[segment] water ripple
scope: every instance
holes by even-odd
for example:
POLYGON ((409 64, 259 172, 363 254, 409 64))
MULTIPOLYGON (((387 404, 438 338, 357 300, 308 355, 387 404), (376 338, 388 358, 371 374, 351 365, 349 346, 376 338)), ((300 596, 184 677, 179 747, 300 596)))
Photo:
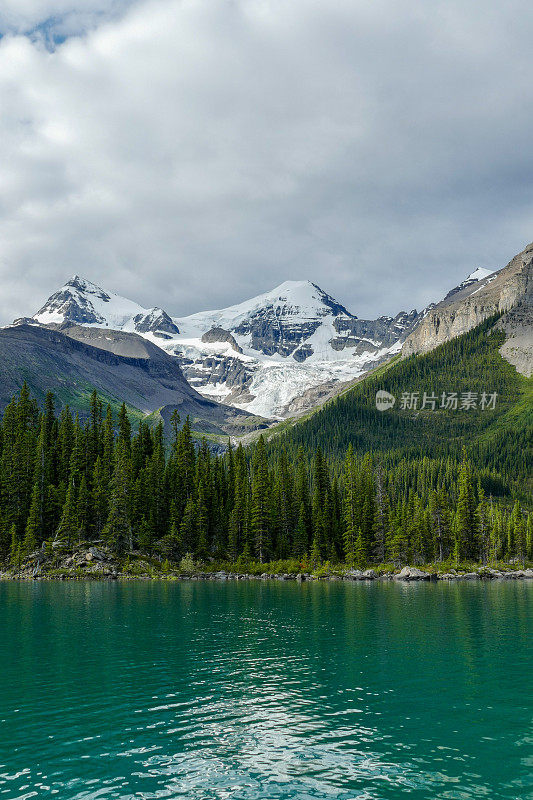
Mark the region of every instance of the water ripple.
POLYGON ((0 800, 58 795, 63 800, 187 798, 191 800, 387 800, 401 797, 455 800, 479 798, 526 800, 531 786, 531 707, 526 678, 530 671, 531 587, 525 583, 501 586, 409 586, 322 584, 299 586, 240 582, 233 584, 1 584, 3 673, 0 685, 0 800))

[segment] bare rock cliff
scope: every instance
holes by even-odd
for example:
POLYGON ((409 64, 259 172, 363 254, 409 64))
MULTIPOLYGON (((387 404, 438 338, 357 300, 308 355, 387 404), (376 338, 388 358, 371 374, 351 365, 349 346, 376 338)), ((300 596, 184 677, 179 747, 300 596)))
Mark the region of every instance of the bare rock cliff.
POLYGON ((524 374, 531 374, 531 356, 533 348, 532 298, 533 294, 533 244, 530 244, 510 261, 506 267, 478 282, 450 292, 446 298, 428 309, 425 316, 406 340, 402 349, 402 356, 426 352, 449 340, 466 332, 496 313, 507 312, 498 323, 506 332, 508 339, 502 349, 502 354, 524 374), (510 343, 511 338, 516 341, 510 343))

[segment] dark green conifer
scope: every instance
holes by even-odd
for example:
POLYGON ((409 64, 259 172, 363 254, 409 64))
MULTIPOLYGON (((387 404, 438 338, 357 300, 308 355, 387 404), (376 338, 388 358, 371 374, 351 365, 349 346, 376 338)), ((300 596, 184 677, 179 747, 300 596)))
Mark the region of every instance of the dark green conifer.
POLYGON ((270 514, 269 479, 264 439, 261 435, 255 448, 254 455, 252 491, 251 519, 256 555, 261 563, 265 560, 269 550, 270 538, 270 514))

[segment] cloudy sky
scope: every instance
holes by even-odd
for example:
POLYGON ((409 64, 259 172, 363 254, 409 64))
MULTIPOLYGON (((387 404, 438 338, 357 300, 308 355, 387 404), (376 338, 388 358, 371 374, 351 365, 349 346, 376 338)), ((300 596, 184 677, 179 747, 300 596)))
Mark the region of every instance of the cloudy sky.
POLYGON ((0 267, 0 323, 32 312, 74 272, 149 306, 159 304, 175 315, 228 305, 291 279, 310 278, 361 317, 424 306, 479 266, 500 267, 533 238, 533 61, 531 54, 533 11, 530 2, 493 0, 282 0, 2 0, 0 7, 0 267))

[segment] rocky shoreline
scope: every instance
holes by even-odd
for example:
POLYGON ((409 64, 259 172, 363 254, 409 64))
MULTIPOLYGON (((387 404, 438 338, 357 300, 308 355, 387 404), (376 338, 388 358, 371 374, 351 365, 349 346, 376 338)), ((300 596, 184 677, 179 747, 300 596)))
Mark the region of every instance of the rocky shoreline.
POLYGON ((297 582, 328 581, 368 582, 375 581, 417 582, 424 581, 460 581, 533 579, 533 568, 517 568, 514 564, 498 569, 488 566, 480 566, 470 571, 451 569, 445 572, 427 571, 408 565, 399 570, 371 569, 359 570, 355 569, 308 572, 247 572, 219 570, 184 569, 165 563, 156 563, 140 558, 131 562, 129 557, 120 562, 107 549, 91 546, 79 548, 72 553, 59 557, 44 550, 37 551, 20 564, 0 571, 0 580, 159 580, 194 580, 198 581, 261 580, 293 581, 297 582))

